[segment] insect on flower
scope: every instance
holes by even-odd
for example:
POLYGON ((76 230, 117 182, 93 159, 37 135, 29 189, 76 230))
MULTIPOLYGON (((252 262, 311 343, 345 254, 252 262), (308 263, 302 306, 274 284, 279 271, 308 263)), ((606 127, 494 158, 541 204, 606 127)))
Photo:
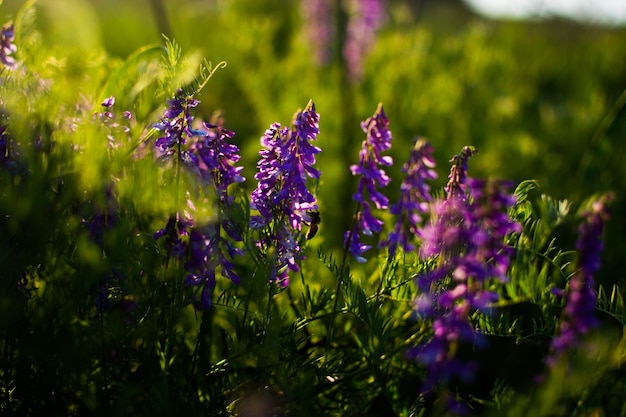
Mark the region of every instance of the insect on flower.
POLYGON ((310 216, 311 220, 309 227, 310 227, 306 235, 306 239, 309 240, 313 238, 317 233, 319 228, 319 224, 321 223, 321 217, 319 211, 315 210, 313 211, 309 211, 306 213, 310 216))

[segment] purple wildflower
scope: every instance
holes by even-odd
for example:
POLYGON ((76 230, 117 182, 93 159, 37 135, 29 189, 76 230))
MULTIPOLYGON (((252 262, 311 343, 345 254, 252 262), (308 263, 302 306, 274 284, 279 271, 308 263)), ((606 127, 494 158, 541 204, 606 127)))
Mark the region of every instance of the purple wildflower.
POLYGON ((399 244, 405 252, 413 251, 416 247, 409 241, 417 234, 419 225, 422 220, 420 213, 428 213, 430 198, 430 187, 426 182, 438 177, 434 170, 435 164, 432 145, 426 140, 418 138, 413 148, 409 159, 401 169, 405 176, 400 188, 400 200, 390 208, 390 212, 396 216, 396 224, 394 229, 383 244, 389 248, 390 256, 394 256, 399 244))
POLYGON ((202 286, 200 302, 196 306, 200 309, 208 309, 211 305, 211 296, 216 283, 216 271, 219 266, 221 275, 231 280, 236 284, 240 284, 240 279, 235 271, 235 267, 232 261, 234 257, 243 255, 243 251, 236 247, 234 243, 242 240, 241 235, 228 219, 219 218, 219 220, 205 225, 197 225, 189 214, 181 215, 171 216, 165 227, 154 234, 156 240, 165 237, 165 247, 171 257, 180 261, 184 262, 184 267, 187 272, 184 282, 187 286, 202 286), (221 235, 223 229, 226 236, 221 235))
POLYGON ((107 98, 100 104, 104 107, 107 108, 107 109, 112 107, 113 106, 115 102, 115 97, 113 96, 111 96, 107 98))
POLYGON ((119 219, 120 206, 115 193, 115 184, 111 182, 109 185, 104 187, 104 200, 102 205, 94 205, 93 201, 89 201, 89 214, 85 216, 82 221, 86 226, 89 231, 90 239, 99 246, 104 246, 104 240, 105 232, 112 229, 115 224, 119 219))
POLYGON ((593 203, 589 209, 583 213, 584 221, 579 228, 579 238, 577 242, 576 247, 579 253, 579 265, 582 274, 588 277, 592 277, 600 269, 601 263, 600 255, 604 247, 602 239, 604 224, 608 219, 609 214, 607 205, 614 199, 612 192, 604 196, 593 203))
POLYGON ((357 81, 362 77, 364 57, 375 41, 376 34, 386 19, 385 12, 384 0, 347 0, 339 1, 342 12, 346 17, 345 33, 338 34, 336 30, 337 24, 335 20, 337 14, 331 0, 306 0, 301 2, 301 13, 309 41, 313 46, 317 63, 321 65, 329 64, 333 50, 332 46, 338 38, 343 39, 342 54, 348 72, 348 76, 351 81, 357 81))
POLYGON ((332 60, 332 45, 336 35, 335 31, 334 16, 330 0, 305 0, 301 2, 301 13, 302 15, 307 37, 314 51, 315 59, 318 65, 326 65, 332 60))
POLYGON ((160 121, 152 126, 164 134, 155 141, 155 145, 160 154, 159 160, 167 160, 174 156, 179 163, 181 163, 192 171, 196 171, 198 163, 196 155, 184 147, 191 138, 198 135, 203 135, 204 131, 197 131, 192 128, 193 117, 190 110, 198 105, 199 101, 191 97, 185 95, 182 90, 178 90, 174 98, 167 100, 167 106, 160 121))
POLYGON ((469 206, 470 224, 466 252, 457 264, 452 276, 459 281, 471 278, 482 280, 490 278, 496 278, 502 282, 506 281, 511 258, 514 254, 514 249, 503 244, 507 235, 521 232, 521 225, 509 218, 508 211, 516 202, 515 197, 508 192, 514 185, 509 181, 487 181, 470 178, 467 182, 470 188, 471 202, 469 206))
POLYGON ((130 129, 129 122, 132 118, 132 114, 128 111, 125 111, 120 114, 113 113, 113 107, 115 103, 115 96, 111 96, 102 101, 101 106, 103 107, 102 111, 94 113, 93 118, 95 120, 99 120, 103 125, 109 129, 107 136, 109 149, 117 149, 120 144, 117 137, 118 133, 125 134, 129 138, 130 129))
POLYGON ((188 273, 184 281, 187 286, 202 286, 200 302, 197 307, 201 309, 209 309, 212 303, 211 296, 216 284, 216 270, 220 266, 222 276, 227 277, 236 284, 240 284, 240 277, 234 272, 233 256, 244 254, 241 250, 237 248, 227 239, 221 236, 219 223, 214 223, 203 227, 195 227, 190 231, 187 261, 184 266, 188 273))
POLYGON ((465 146, 460 153, 454 156, 449 162, 453 163, 449 176, 448 175, 449 181, 445 188, 448 198, 460 198, 465 202, 466 196, 466 181, 468 166, 468 161, 470 157, 477 153, 476 148, 471 146, 465 146))
POLYGON ((282 127, 279 123, 273 123, 260 140, 263 148, 259 153, 261 158, 257 165, 258 171, 254 178, 258 181, 256 189, 251 194, 251 208, 258 211, 259 215, 251 216, 251 227, 255 229, 263 229, 265 235, 257 241, 257 246, 268 254, 271 250, 275 259, 269 279, 286 284, 287 270, 298 271, 298 261, 304 259, 297 237, 303 223, 312 222, 310 212, 318 209, 316 197, 307 189, 307 178, 320 179, 320 172, 313 167, 315 163, 315 155, 322 151, 310 142, 316 139, 319 132, 319 116, 315 111, 315 105, 311 100, 303 111, 296 114, 293 128, 282 127))
POLYGON ((236 247, 236 242, 241 242, 243 238, 239 230, 225 214, 233 202, 233 198, 228 195, 228 189, 231 184, 244 182, 245 178, 241 174, 243 168, 235 165, 240 160, 239 147, 229 142, 235 133, 223 127, 220 119, 217 124, 203 123, 201 129, 192 128, 194 118, 190 110, 199 104, 198 100, 185 95, 180 89, 174 98, 167 101, 167 106, 160 121, 153 126, 164 134, 156 140, 155 145, 160 154, 159 159, 167 161, 174 156, 177 168, 184 166, 195 175, 200 183, 198 189, 211 189, 214 193, 217 219, 207 224, 196 224, 192 215, 196 207, 188 200, 188 212, 171 216, 166 226, 154 234, 155 239, 166 236, 165 246, 170 256, 182 261, 186 271, 185 284, 189 286, 202 286, 200 301, 195 305, 202 310, 211 307, 211 296, 216 284, 216 269, 220 269, 221 275, 237 284, 241 281, 235 270, 233 257, 243 255, 242 250, 236 247))
POLYGON ((359 203, 359 210, 354 220, 352 228, 344 234, 344 243, 358 262, 365 262, 363 252, 371 247, 359 242, 359 235, 363 234, 368 236, 381 231, 383 223, 380 219, 375 218, 372 213, 370 202, 378 209, 387 209, 389 202, 387 197, 376 188, 386 186, 391 180, 380 166, 391 166, 393 162, 391 156, 382 156, 381 153, 389 149, 391 145, 392 135, 388 127, 389 122, 380 103, 374 115, 361 123, 362 130, 367 134, 359 154, 359 163, 350 167, 352 174, 360 176, 357 191, 353 196, 353 200, 359 203))
POLYGON ((456 284, 473 281, 474 288, 467 290, 470 301, 475 308, 483 308, 493 295, 489 295, 481 290, 481 283, 494 277, 502 282, 506 281, 511 258, 514 253, 512 249, 504 244, 506 236, 511 233, 519 233, 522 226, 509 218, 507 212, 515 203, 514 197, 507 192, 512 185, 508 182, 488 181, 469 179, 470 191, 470 201, 465 202, 456 197, 443 201, 439 200, 433 204, 433 217, 431 223, 422 228, 419 232, 422 242, 419 254, 425 258, 438 255, 439 261, 437 269, 418 275, 418 288, 422 291, 428 291, 444 277, 451 276, 456 284))
POLYGON ((231 184, 244 182, 245 178, 239 175, 243 168, 235 165, 240 159, 239 150, 237 146, 226 141, 234 136, 234 132, 223 128, 220 124, 211 124, 205 123, 204 126, 207 130, 192 147, 192 151, 197 157, 199 170, 206 183, 211 185, 216 195, 218 216, 218 221, 203 227, 196 227, 192 228, 189 239, 189 248, 188 259, 185 266, 189 273, 184 281, 188 285, 203 286, 199 308, 206 309, 211 306, 211 297, 215 284, 215 271, 219 265, 221 274, 236 284, 240 284, 240 278, 235 271, 233 260, 235 256, 243 256, 243 251, 235 246, 233 242, 241 242, 243 238, 239 230, 224 213, 232 203, 232 198, 227 193, 228 188, 231 184), (224 230, 225 236, 221 235, 224 230))
POLYGON ((425 259, 434 256, 439 256, 447 258, 460 251, 462 246, 469 238, 466 228, 469 222, 465 222, 468 217, 466 204, 459 199, 443 200, 437 199, 431 203, 431 221, 419 230, 418 236, 421 238, 421 245, 419 251, 420 256, 425 259))
POLYGON ((467 319, 470 312, 470 306, 468 302, 448 303, 449 313, 434 318, 432 323, 433 337, 425 343, 409 350, 407 354, 409 359, 414 360, 426 367, 427 375, 422 387, 422 393, 426 394, 435 390, 438 385, 445 386, 457 378, 465 382, 471 382, 475 368, 475 364, 471 362, 463 362, 455 357, 455 352, 458 348, 459 344, 473 341, 475 337, 472 327, 467 319))
POLYGON ((551 346, 552 352, 545 362, 550 366, 555 366, 566 351, 577 346, 582 336, 586 335, 590 329, 596 326, 598 322, 595 311, 596 294, 594 288, 594 274, 600 269, 600 255, 604 245, 602 239, 604 224, 608 218, 608 205, 613 198, 613 194, 607 194, 593 203, 589 209, 583 213, 583 221, 579 227, 579 235, 576 246, 579 254, 578 265, 579 269, 569 282, 569 286, 566 296, 566 302, 562 315, 559 328, 559 333, 552 341, 551 346))
POLYGON ((0 61, 5 67, 10 68, 15 67, 16 63, 15 59, 11 56, 17 51, 17 47, 13 44, 14 36, 14 26, 11 21, 3 26, 0 32, 0 61))
POLYGON ((508 182, 485 181, 466 178, 467 160, 473 148, 466 147, 460 155, 452 159, 453 165, 450 176, 447 199, 434 201, 431 222, 418 232, 423 242, 419 253, 424 258, 438 256, 438 262, 436 267, 417 276, 416 283, 421 294, 416 301, 416 313, 422 317, 433 320, 433 336, 429 341, 411 351, 412 356, 427 367, 429 372, 423 390, 432 391, 438 383, 446 383, 452 378, 469 379, 473 363, 463 363, 453 357, 457 345, 462 342, 474 343, 477 337, 469 322, 469 314, 486 307, 497 300, 497 293, 485 289, 490 278, 505 282, 513 251, 504 244, 507 234, 521 232, 521 226, 507 216, 507 212, 515 203, 515 199, 508 191, 512 185, 508 182))
POLYGON ((178 213, 170 217, 165 227, 159 230, 152 235, 155 240, 165 237, 165 247, 171 257, 182 260, 187 252, 188 243, 191 230, 193 226, 193 219, 186 213, 182 216, 178 213))
POLYGON ((227 195, 227 189, 231 184, 244 182, 245 178, 240 174, 244 167, 234 166, 240 160, 239 148, 235 145, 226 141, 233 137, 235 133, 229 130, 225 129, 220 125, 204 123, 204 126, 207 130, 205 135, 199 136, 199 140, 191 147, 194 154, 197 155, 198 165, 202 178, 207 182, 213 185, 216 192, 218 201, 224 204, 229 204, 230 200, 227 195))
POLYGON ((384 0, 352 0, 348 2, 348 12, 349 18, 347 27, 347 31, 343 48, 343 54, 349 74, 349 78, 353 81, 357 81, 362 77, 363 69, 362 61, 368 50, 371 48, 375 41, 376 34, 385 21, 384 0))

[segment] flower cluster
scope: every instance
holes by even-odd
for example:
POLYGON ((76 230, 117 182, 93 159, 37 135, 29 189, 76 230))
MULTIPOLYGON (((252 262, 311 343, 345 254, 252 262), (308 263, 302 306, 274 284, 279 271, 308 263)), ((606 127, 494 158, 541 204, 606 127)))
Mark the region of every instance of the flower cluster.
POLYGON ((192 129, 192 123, 194 118, 191 114, 191 109, 198 105, 199 101, 184 94, 183 90, 178 90, 174 98, 167 100, 167 107, 160 121, 152 126, 163 135, 156 139, 155 146, 160 155, 158 159, 165 162, 170 160, 174 157, 178 163, 193 171, 197 169, 197 157, 185 146, 192 137, 205 133, 192 129))
POLYGON ((380 103, 374 115, 361 123, 361 128, 366 134, 366 138, 363 142, 359 155, 359 163, 350 167, 352 175, 359 176, 358 188, 352 199, 360 204, 351 229, 345 232, 344 243, 358 262, 363 262, 367 260, 361 255, 372 246, 361 243, 359 238, 361 234, 369 236, 382 230, 383 221, 373 216, 370 202, 374 204, 377 209, 387 209, 389 205, 389 199, 376 188, 386 186, 391 180, 380 166, 391 166, 393 162, 392 156, 383 156, 382 152, 389 150, 391 146, 392 135, 388 127, 389 121, 380 103))
POLYGON ((331 3, 327 0, 308 0, 301 2, 301 13, 305 20, 306 26, 307 36, 313 43, 315 59, 318 65, 326 65, 332 60, 332 43, 335 37, 335 26, 333 22, 333 12, 331 3))
POLYGON ((400 188, 400 198, 398 202, 390 207, 390 212, 397 217, 395 227, 383 245, 388 247, 390 256, 394 256, 398 245, 402 247, 405 252, 413 251, 416 247, 410 242, 411 238, 417 235, 419 225, 422 221, 422 214, 428 212, 431 199, 430 188, 427 182, 438 177, 434 170, 435 164, 432 145, 427 141, 421 138, 417 138, 409 159, 401 169, 405 176, 400 188))
POLYGON ((188 246, 189 256, 184 268, 189 272, 184 281, 186 285, 203 287, 198 308, 205 309, 210 308, 212 292, 216 284, 216 269, 221 266, 221 274, 236 284, 240 284, 240 278, 235 271, 235 266, 232 261, 234 257, 243 255, 242 250, 236 247, 232 242, 243 240, 236 230, 231 224, 218 222, 209 224, 203 227, 195 227, 190 229, 188 246), (221 228, 226 230, 227 238, 222 237, 221 228))
POLYGON ((384 0, 346 0, 338 2, 342 14, 346 15, 346 22, 345 33, 337 34, 335 18, 338 14, 334 9, 332 0, 307 0, 302 2, 301 10, 306 27, 308 36, 315 49, 315 55, 319 64, 327 64, 330 60, 332 49, 332 44, 339 38, 343 40, 343 46, 342 55, 348 71, 349 80, 357 81, 362 77, 363 67, 362 61, 365 55, 374 43, 376 34, 385 21, 384 0))
POLYGON ((182 213, 178 213, 170 216, 165 226, 154 233, 153 236, 155 240, 159 240, 161 237, 165 237, 165 247, 170 257, 180 260, 183 260, 187 253, 188 243, 190 232, 193 226, 193 219, 186 210, 182 213))
POLYGON ((604 224, 608 218, 608 205, 613 198, 613 194, 606 194, 592 204, 590 209, 583 213, 583 221, 578 229, 579 235, 576 246, 579 256, 578 264, 579 269, 569 282, 569 288, 566 295, 566 301, 559 327, 559 334, 552 340, 551 347, 552 351, 546 362, 549 366, 555 366, 564 353, 569 349, 576 347, 581 337, 588 333, 591 328, 595 327, 598 323, 595 311, 596 294, 594 288, 594 276, 600 267, 600 255, 604 247, 602 239, 604 224))
POLYGON ((103 108, 101 112, 96 112, 93 116, 93 118, 98 120, 105 126, 109 128, 109 131, 107 135, 109 149, 115 149, 119 147, 119 143, 116 138, 116 133, 121 132, 128 135, 130 132, 130 127, 128 123, 132 118, 132 113, 129 111, 125 111, 118 115, 113 112, 113 107, 115 103, 115 97, 112 96, 105 99, 101 104, 103 108))
POLYGON ((445 190, 449 199, 454 198, 459 198, 465 202, 466 196, 466 184, 468 165, 468 161, 470 157, 477 153, 476 148, 469 146, 465 146, 460 153, 456 155, 449 161, 453 164, 448 177, 449 181, 445 187, 445 190))
POLYGON ((165 247, 170 256, 182 262, 187 273, 184 279, 184 283, 189 286, 202 286, 201 296, 199 301, 196 305, 198 309, 209 309, 212 303, 211 296, 216 284, 216 271, 220 266, 221 275, 229 279, 236 284, 240 284, 240 279, 235 270, 234 257, 243 255, 243 251, 235 246, 235 242, 240 242, 243 238, 231 221, 221 216, 218 220, 207 224, 196 224, 190 213, 195 209, 188 200, 189 210, 170 217, 165 227, 154 233, 155 241, 165 236, 165 247), (223 230, 226 236, 221 235, 223 230))
POLYGON ((229 186, 235 183, 245 182, 245 178, 241 174, 243 167, 234 165, 240 160, 239 149, 236 145, 228 142, 234 136, 234 132, 223 128, 221 124, 214 124, 204 123, 205 132, 199 136, 197 141, 191 146, 192 154, 197 156, 197 166, 204 182, 209 184, 213 184, 217 199, 220 203, 230 204, 233 198, 228 196, 227 191, 229 186))
POLYGON ((15 67, 16 63, 15 59, 11 56, 18 50, 15 44, 13 44, 14 38, 14 26, 11 21, 3 26, 0 32, 0 61, 5 67, 10 68, 15 67))
POLYGON ((235 166, 240 158, 238 146, 228 142, 235 134, 222 127, 221 123, 215 124, 203 123, 201 129, 192 128, 194 118, 190 110, 200 104, 197 100, 184 95, 180 89, 174 98, 167 101, 167 107, 161 120, 153 126, 164 134, 155 141, 156 150, 159 154, 159 160, 166 161, 174 160, 177 168, 176 175, 180 175, 181 166, 199 177, 203 186, 213 191, 215 198, 216 219, 208 222, 198 222, 193 215, 196 211, 192 202, 187 198, 187 209, 182 212, 171 215, 166 226, 155 233, 154 238, 166 237, 165 246, 170 256, 182 261, 187 272, 184 282, 189 286, 203 286, 197 308, 206 309, 210 307, 212 292, 216 284, 216 271, 219 266, 222 275, 237 284, 241 281, 234 269, 233 257, 243 255, 243 251, 236 246, 236 242, 241 242, 243 238, 239 230, 225 213, 233 202, 233 198, 227 194, 230 185, 246 181, 241 174, 243 167, 235 166))
POLYGON ((384 22, 385 18, 384 7, 384 0, 353 0, 349 2, 349 17, 346 36, 343 52, 349 75, 350 80, 358 80, 362 77, 363 67, 363 59, 367 51, 371 48, 375 41, 376 34, 384 22))
POLYGON ((285 286, 288 281, 287 270, 298 271, 297 262, 303 258, 298 236, 303 224, 312 222, 311 213, 318 209, 316 197, 307 189, 307 178, 320 179, 320 172, 314 168, 315 157, 321 150, 310 142, 316 140, 319 132, 319 116, 316 112, 314 103, 310 101, 304 110, 296 114, 292 128, 283 127, 278 123, 273 123, 260 140, 262 147, 255 177, 258 182, 256 189, 251 194, 251 208, 260 214, 251 217, 251 228, 262 231, 262 236, 256 243, 257 247, 274 258, 269 279, 285 286))
POLYGON ((492 278, 505 283, 513 250, 505 245, 505 239, 508 234, 521 232, 521 226, 509 218, 507 212, 515 203, 515 199, 509 192, 511 183, 479 180, 466 177, 468 152, 466 147, 463 152, 453 160, 447 199, 434 201, 431 223, 423 227, 419 234, 422 239, 420 254, 423 258, 437 257, 437 267, 417 276, 416 281, 420 294, 416 301, 416 313, 423 318, 432 319, 433 335, 428 342, 412 350, 411 356, 430 370, 423 389, 430 392, 437 383, 445 383, 455 378, 467 381, 471 377, 474 364, 461 362, 454 357, 459 343, 480 343, 469 322, 469 315, 474 311, 482 309, 497 300, 497 293, 485 289, 492 278), (457 190, 464 190, 460 195, 457 190))
POLYGON ((464 256, 458 259, 453 274, 454 280, 461 281, 471 278, 483 281, 489 278, 496 278, 502 282, 507 281, 507 273, 514 250, 504 244, 506 235, 522 232, 521 225, 510 218, 507 211, 514 206, 516 199, 510 193, 513 183, 506 181, 488 181, 469 178, 468 182, 471 200, 468 209, 468 226, 465 232, 467 245, 464 256))

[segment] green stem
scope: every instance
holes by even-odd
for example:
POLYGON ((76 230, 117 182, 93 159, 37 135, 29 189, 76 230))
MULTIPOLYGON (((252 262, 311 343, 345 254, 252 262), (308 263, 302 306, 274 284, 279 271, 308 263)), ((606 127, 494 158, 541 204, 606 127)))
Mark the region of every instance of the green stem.
MULTIPOLYGON (((379 284, 375 293, 375 296, 377 300, 379 300, 382 293, 386 277, 389 270, 391 267, 389 263, 395 261, 389 257, 389 252, 387 252, 387 256, 386 261, 384 265, 383 270, 380 277, 379 284)), ((403 256, 405 257, 406 256, 403 251, 403 256)))
MULTIPOLYGON (((245 327, 246 324, 247 318, 248 313, 250 309, 249 307, 252 296, 252 291, 248 289, 247 293, 246 298, 244 305, 244 309, 243 314, 242 323, 245 327)), ((256 275, 257 274, 253 274, 253 279, 256 275)))
POLYGON ((208 320, 209 310, 203 310, 202 314, 201 319, 200 327, 195 346, 193 355, 192 364, 190 371, 189 380, 192 381, 194 375, 196 370, 199 355, 201 351, 203 351, 205 336, 206 329, 208 320))
POLYGON ((271 282, 269 284, 268 299, 265 319, 262 331, 262 341, 265 341, 265 338, 267 334, 267 329, 269 325, 270 321, 271 308, 274 294, 274 289, 276 284, 275 284, 271 282))
POLYGON ((182 161, 182 157, 181 155, 182 149, 182 145, 180 139, 177 144, 177 154, 176 175, 175 196, 175 200, 177 209, 180 202, 180 177, 182 161))
POLYGON ((361 204, 359 203, 353 216, 353 218, 346 241, 344 244, 342 260, 339 269, 339 273, 332 313, 329 320, 326 344, 325 355, 328 351, 333 338, 335 319, 337 312, 345 273, 344 274, 349 250, 349 246, 357 220, 357 216, 361 208, 361 204))

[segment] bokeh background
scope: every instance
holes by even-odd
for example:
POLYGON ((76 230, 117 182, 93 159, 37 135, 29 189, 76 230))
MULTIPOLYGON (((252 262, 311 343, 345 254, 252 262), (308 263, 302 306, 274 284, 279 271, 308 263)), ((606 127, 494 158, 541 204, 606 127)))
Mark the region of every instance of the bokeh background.
MULTIPOLYGON (((163 43, 162 33, 176 40, 186 52, 196 52, 214 64, 225 60, 229 66, 217 72, 200 95, 199 115, 208 119, 215 110, 222 110, 228 128, 235 131, 237 144, 242 148, 248 187, 252 187, 260 136, 273 121, 289 124, 295 111, 313 99, 321 116, 318 165, 323 173, 320 194, 323 223, 319 236, 324 245, 341 245, 341 232, 352 213, 351 200, 353 185, 348 166, 357 161, 362 135, 359 123, 373 113, 379 102, 383 103, 394 136, 392 182, 388 190, 393 200, 400 182, 400 169, 416 136, 425 136, 435 145, 439 176, 437 185, 445 184, 449 159, 465 145, 475 145, 480 153, 470 161, 470 175, 515 180, 538 179, 541 193, 572 201, 574 208, 593 193, 616 191, 600 282, 607 285, 626 281, 622 258, 626 252, 625 192, 626 188, 626 112, 623 108, 626 85, 626 22, 554 14, 546 2, 530 2, 521 17, 507 18, 502 10, 484 3, 455 0, 388 0, 384 23, 363 60, 363 75, 358 81, 347 81, 338 62, 316 63, 300 0, 52 0, 40 2, 37 17, 44 41, 52 48, 80 48, 84 59, 102 60, 102 55, 121 61, 146 44, 163 43)), ((23 2, 4 0, 2 12, 11 18, 23 2)), ((564 239, 572 239, 573 225, 563 230, 564 239)))

